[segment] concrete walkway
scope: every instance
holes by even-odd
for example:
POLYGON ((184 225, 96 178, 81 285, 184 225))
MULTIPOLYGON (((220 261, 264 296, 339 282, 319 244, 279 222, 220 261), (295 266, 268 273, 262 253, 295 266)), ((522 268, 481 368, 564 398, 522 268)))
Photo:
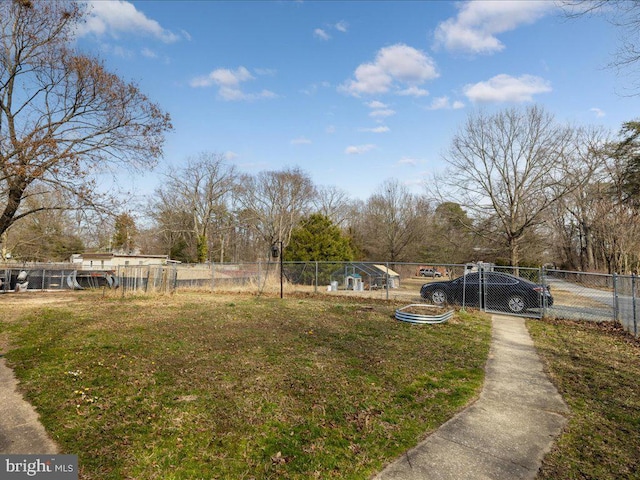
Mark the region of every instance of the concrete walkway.
POLYGON ((5 358, 0 358, 0 454, 54 454, 59 452, 56 445, 49 437, 40 422, 37 414, 32 406, 27 402, 17 390, 17 382, 12 370, 6 366, 5 358))
POLYGON ((544 456, 548 452, 567 421, 566 416, 569 412, 562 399, 547 377, 522 318, 506 316, 494 316, 491 348, 486 370, 485 384, 479 399, 472 405, 443 425, 425 440, 375 476, 374 480, 403 480, 486 479, 497 480, 534 479, 544 456))

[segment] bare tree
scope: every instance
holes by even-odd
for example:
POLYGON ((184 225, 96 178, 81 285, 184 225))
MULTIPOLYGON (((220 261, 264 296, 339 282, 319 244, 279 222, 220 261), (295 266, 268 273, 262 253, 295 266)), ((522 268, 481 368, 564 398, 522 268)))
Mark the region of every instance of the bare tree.
POLYGON ((13 0, 0 2, 0 235, 18 220, 37 211, 65 208, 65 204, 48 206, 45 202, 35 202, 36 207, 27 206, 22 200, 30 196, 55 191, 80 200, 86 206, 95 201, 91 179, 93 174, 116 165, 138 168, 151 167, 161 155, 165 132, 171 128, 169 116, 142 94, 135 84, 127 83, 116 75, 108 72, 98 59, 72 50, 74 29, 85 19, 84 4, 68 0, 13 0))
POLYGON ((121 251, 125 253, 132 253, 137 243, 137 239, 139 231, 134 218, 130 213, 125 212, 116 216, 114 222, 114 232, 112 238, 112 250, 121 251))
POLYGON ((640 248, 639 236, 640 232, 640 211, 636 206, 625 201, 626 194, 624 190, 625 172, 624 160, 616 156, 611 156, 607 165, 606 182, 598 186, 599 195, 592 198, 592 207, 595 214, 591 234, 594 245, 595 255, 602 259, 608 273, 630 273, 637 270, 640 265, 640 256, 638 252, 640 248))
MULTIPOLYGON (((230 197, 236 186, 237 177, 236 168, 225 163, 224 155, 212 153, 202 153, 187 160, 185 167, 171 170, 164 174, 168 181, 157 189, 154 209, 161 216, 169 217, 161 221, 166 227, 172 223, 171 218, 178 221, 172 224, 182 230, 189 229, 196 242, 196 261, 203 262, 208 259, 209 249, 213 236, 221 231, 229 214, 230 197), (218 227, 218 232, 214 232, 214 227, 218 227), (186 218, 191 220, 185 225, 186 218)), ((171 234, 176 235, 175 229, 171 234)), ((176 238, 185 238, 184 235, 176 238)))
MULTIPOLYGON (((480 259, 474 257, 473 242, 476 237, 474 233, 476 226, 459 204, 452 202, 443 202, 436 207, 432 218, 425 222, 426 228, 421 256, 421 260, 433 263, 463 263, 480 259)), ((486 257, 481 260, 488 260, 486 257)))
MULTIPOLYGON (((72 213, 64 210, 54 210, 52 211, 39 211, 17 223, 3 233, 4 237, 2 244, 2 259, 7 260, 9 254, 14 260, 27 261, 68 261, 72 253, 81 253, 85 247, 75 227, 72 213)), ((58 194, 54 193, 29 197, 24 201, 28 204, 38 201, 46 201, 52 204, 56 203, 58 194)), ((30 208, 36 209, 38 205, 29 205, 30 208)))
POLYGON ((509 248, 511 264, 518 266, 521 257, 520 243, 525 234, 543 221, 546 210, 567 193, 573 190, 581 180, 571 175, 571 165, 567 161, 567 147, 571 134, 571 129, 560 127, 549 114, 539 107, 533 106, 524 110, 508 109, 489 115, 482 113, 471 114, 459 132, 455 135, 445 159, 449 165, 449 172, 439 181, 452 188, 451 194, 461 198, 458 202, 480 217, 495 215, 509 248))
POLYGON ((592 233, 597 258, 601 258, 608 272, 630 273, 640 268, 640 243, 639 239, 640 229, 640 205, 637 194, 637 168, 638 148, 636 135, 629 136, 628 124, 621 130, 622 140, 607 144, 604 152, 607 156, 606 169, 602 181, 598 186, 598 195, 591 200, 595 212, 592 233))
POLYGON ((243 208, 245 219, 248 215, 252 220, 252 226, 258 234, 263 243, 262 247, 268 248, 272 245, 282 242, 285 247, 289 244, 292 230, 303 216, 309 213, 316 194, 315 187, 310 177, 298 168, 279 171, 264 171, 254 177, 250 176, 244 176, 239 187, 237 197, 243 208))
POLYGON ((366 202, 361 217, 358 222, 359 237, 368 258, 393 262, 408 261, 417 254, 417 247, 424 239, 424 232, 430 207, 428 203, 424 198, 411 194, 406 187, 396 180, 386 180, 366 202))
POLYGON ((336 225, 341 227, 349 218, 353 203, 349 197, 346 191, 334 186, 321 186, 317 188, 317 195, 314 202, 316 210, 321 214, 327 217, 336 225))
POLYGON ((611 143, 610 133, 601 127, 575 129, 571 140, 572 146, 568 151, 571 172, 571 176, 582 181, 576 183, 576 188, 561 197, 548 213, 553 234, 556 236, 554 244, 559 252, 563 264, 569 268, 585 271, 596 269, 596 261, 593 229, 598 217, 597 206, 603 199, 603 191, 608 189, 609 177, 609 155, 607 146, 611 143))

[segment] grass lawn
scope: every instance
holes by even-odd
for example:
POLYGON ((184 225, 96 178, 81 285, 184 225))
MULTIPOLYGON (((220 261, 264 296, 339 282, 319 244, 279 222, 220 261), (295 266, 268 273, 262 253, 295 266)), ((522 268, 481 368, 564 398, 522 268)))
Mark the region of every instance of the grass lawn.
POLYGON ((529 321, 528 325, 538 351, 545 362, 550 376, 571 409, 571 416, 567 427, 550 454, 546 456, 538 478, 551 480, 562 479, 585 479, 604 480, 640 478, 640 343, 612 324, 564 321, 529 321))
POLYGON ((79 454, 80 479, 243 479, 320 478, 365 479, 410 447, 474 399, 481 389, 490 340, 490 317, 477 313, 460 313, 446 324, 417 326, 395 321, 391 315, 400 304, 353 298, 294 297, 282 299, 236 295, 180 293, 170 297, 140 298, 103 298, 99 292, 78 292, 57 296, 34 294, 0 296, 0 350, 14 369, 28 400, 36 407, 46 428, 65 453, 79 454))

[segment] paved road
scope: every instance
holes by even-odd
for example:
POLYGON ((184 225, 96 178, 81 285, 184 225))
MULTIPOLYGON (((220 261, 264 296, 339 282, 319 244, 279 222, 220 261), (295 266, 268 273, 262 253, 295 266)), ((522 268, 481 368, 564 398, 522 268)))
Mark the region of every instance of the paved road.
MULTIPOLYGON (((575 302, 570 305, 555 305, 548 309, 548 315, 563 318, 581 320, 604 321, 613 321, 615 299, 612 291, 591 288, 578 284, 555 278, 547 278, 552 292, 561 290, 569 293, 575 297, 575 302)), ((632 295, 618 295, 618 318, 624 326, 630 333, 634 334, 634 306, 636 314, 636 325, 640 319, 640 299, 636 298, 635 305, 632 295)))

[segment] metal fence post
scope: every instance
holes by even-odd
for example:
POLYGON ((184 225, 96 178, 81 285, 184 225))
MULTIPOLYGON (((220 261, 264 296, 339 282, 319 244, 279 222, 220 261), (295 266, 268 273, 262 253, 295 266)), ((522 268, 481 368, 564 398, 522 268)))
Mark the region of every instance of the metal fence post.
POLYGON ((618 307, 619 309, 618 300, 617 277, 617 273, 613 273, 612 277, 613 287, 613 296, 614 294, 613 303, 613 321, 614 323, 618 321, 618 307))
POLYGON ((633 320, 634 336, 636 337, 638 336, 637 325, 636 302, 636 274, 632 273, 631 281, 632 297, 633 320))
POLYGON ((318 272, 319 270, 318 261, 315 261, 315 282, 314 293, 317 293, 318 291, 319 276, 318 272))
POLYGON ((542 297, 542 317, 546 316, 546 311, 548 306, 547 303, 547 298, 545 292, 547 288, 546 275, 546 270, 544 266, 539 269, 539 273, 540 283, 541 284, 543 288, 542 297))
POLYGON ((386 269, 386 278, 385 282, 386 290, 386 300, 389 300, 389 263, 387 262, 385 263, 386 269))
POLYGON ((463 272, 463 282, 462 299, 462 303, 461 310, 464 311, 465 311, 466 296, 466 278, 467 280, 466 273, 466 269, 464 269, 463 272))
POLYGON ((174 274, 173 283, 173 287, 171 293, 175 293, 176 289, 177 291, 178 283, 178 273, 177 266, 174 266, 173 269, 173 276, 174 274))
POLYGON ((145 287, 145 292, 146 294, 149 290, 149 285, 151 274, 151 265, 147 266, 147 271, 145 287))

